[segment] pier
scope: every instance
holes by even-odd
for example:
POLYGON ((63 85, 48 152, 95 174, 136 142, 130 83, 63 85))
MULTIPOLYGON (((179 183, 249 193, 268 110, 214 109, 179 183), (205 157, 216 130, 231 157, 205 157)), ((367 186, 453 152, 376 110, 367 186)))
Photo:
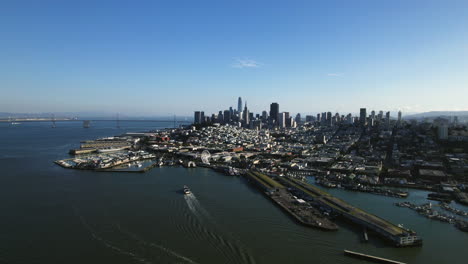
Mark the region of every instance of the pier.
POLYGON ((370 261, 378 263, 398 264, 407 264, 405 263, 388 259, 374 256, 366 254, 355 252, 347 250, 344 250, 344 254, 352 257, 370 261))
POLYGON ((328 211, 367 229, 368 230, 372 230, 397 247, 414 246, 422 246, 422 240, 415 232, 396 225, 374 215, 364 211, 345 202, 312 185, 306 183, 295 179, 284 177, 279 177, 280 181, 287 186, 295 189, 310 197, 318 205, 328 211))
POLYGON ((318 210, 305 201, 296 197, 289 192, 283 185, 269 177, 261 173, 252 171, 247 173, 247 178, 249 179, 269 197, 275 204, 281 208, 293 218, 303 225, 331 231, 338 229, 338 226, 330 220, 318 210))

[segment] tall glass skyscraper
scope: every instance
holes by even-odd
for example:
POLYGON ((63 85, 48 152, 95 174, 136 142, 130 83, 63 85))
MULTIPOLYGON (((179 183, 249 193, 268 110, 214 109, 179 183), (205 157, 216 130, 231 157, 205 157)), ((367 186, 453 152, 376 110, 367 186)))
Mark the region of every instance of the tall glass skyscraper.
POLYGON ((278 122, 277 117, 278 119, 279 109, 279 104, 277 103, 272 103, 270 106, 270 119, 273 123, 274 120, 276 124, 278 122))
POLYGON ((242 112, 242 100, 240 96, 238 99, 238 105, 237 109, 238 113, 242 112))

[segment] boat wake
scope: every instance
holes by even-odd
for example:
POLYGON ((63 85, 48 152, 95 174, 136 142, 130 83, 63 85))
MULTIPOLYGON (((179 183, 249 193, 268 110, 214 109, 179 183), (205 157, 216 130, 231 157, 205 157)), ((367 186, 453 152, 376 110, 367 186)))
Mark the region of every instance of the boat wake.
MULTIPOLYGON (((153 262, 141 256, 134 252, 128 251, 120 247, 99 235, 97 233, 89 224, 83 216, 77 212, 75 208, 75 213, 79 219, 84 228, 88 231, 95 240, 101 243, 106 247, 118 253, 129 257, 142 263, 147 264, 160 263, 158 262, 153 262)), ((198 263, 180 254, 161 245, 152 242, 148 242, 140 238, 136 234, 122 228, 119 224, 115 224, 115 229, 121 234, 130 238, 146 248, 143 252, 148 252, 147 248, 155 248, 163 252, 170 257, 175 258, 185 263, 198 264, 198 263)), ((160 257, 160 255, 157 256, 160 257)))
POLYGON ((88 231, 95 240, 101 243, 106 247, 120 254, 125 255, 139 262, 146 264, 152 264, 154 263, 132 252, 128 251, 125 250, 113 244, 109 241, 98 235, 91 226, 90 226, 82 215, 78 214, 76 210, 75 211, 75 212, 84 228, 88 231))
POLYGON ((254 259, 240 240, 234 237, 232 233, 224 231, 222 227, 218 224, 208 211, 202 206, 196 196, 192 193, 184 195, 187 206, 192 214, 194 215, 197 221, 190 221, 192 226, 192 230, 186 230, 198 239, 207 237, 210 245, 222 254, 225 258, 226 262, 237 263, 250 263, 252 264, 256 263, 254 259), (222 236, 218 234, 224 234, 222 236))
POLYGON ((199 264, 198 263, 188 258, 161 245, 156 244, 152 242, 148 242, 140 238, 134 233, 128 231, 124 229, 118 224, 117 223, 116 227, 120 232, 128 236, 142 245, 151 247, 156 248, 172 256, 184 261, 188 263, 197 264, 199 264))

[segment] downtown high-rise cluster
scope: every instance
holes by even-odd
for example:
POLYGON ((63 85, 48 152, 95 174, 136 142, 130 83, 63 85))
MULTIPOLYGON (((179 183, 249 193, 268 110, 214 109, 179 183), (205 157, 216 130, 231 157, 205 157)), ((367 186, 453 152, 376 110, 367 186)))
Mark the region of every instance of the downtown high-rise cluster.
MULTIPOLYGON (((299 112, 294 117, 288 112, 280 112, 279 104, 276 102, 271 103, 269 112, 265 111, 256 114, 248 110, 247 101, 243 106, 242 98, 238 97, 237 110, 230 106, 229 109, 219 111, 217 114, 205 115, 204 111, 194 111, 194 124, 229 124, 241 127, 253 129, 270 128, 293 128, 302 123, 312 123, 319 126, 333 126, 343 124, 352 124, 364 126, 374 126, 377 124, 383 125, 389 129, 391 128, 391 123, 390 112, 386 112, 385 116, 382 110, 377 114, 373 110, 368 116, 366 108, 361 108, 358 116, 354 116, 350 113, 345 116, 338 113, 327 112, 319 113, 315 116, 311 115, 306 115, 304 121, 299 112)), ((401 124, 402 115, 400 110, 395 124, 401 124)))

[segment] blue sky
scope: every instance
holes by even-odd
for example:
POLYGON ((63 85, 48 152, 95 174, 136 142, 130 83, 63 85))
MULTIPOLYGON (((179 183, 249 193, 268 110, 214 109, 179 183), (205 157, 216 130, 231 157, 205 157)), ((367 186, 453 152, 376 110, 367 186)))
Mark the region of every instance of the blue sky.
POLYGON ((399 109, 406 113, 434 110, 468 110, 468 1, 395 0, 387 1, 251 1, 46 1, 7 0, 0 2, 0 112, 65 112, 94 111, 135 115, 191 115, 194 110, 214 112, 236 105, 239 95, 255 113, 268 108, 271 102, 279 102, 281 111, 312 113, 324 111, 357 112, 360 107, 395 111, 399 109))

